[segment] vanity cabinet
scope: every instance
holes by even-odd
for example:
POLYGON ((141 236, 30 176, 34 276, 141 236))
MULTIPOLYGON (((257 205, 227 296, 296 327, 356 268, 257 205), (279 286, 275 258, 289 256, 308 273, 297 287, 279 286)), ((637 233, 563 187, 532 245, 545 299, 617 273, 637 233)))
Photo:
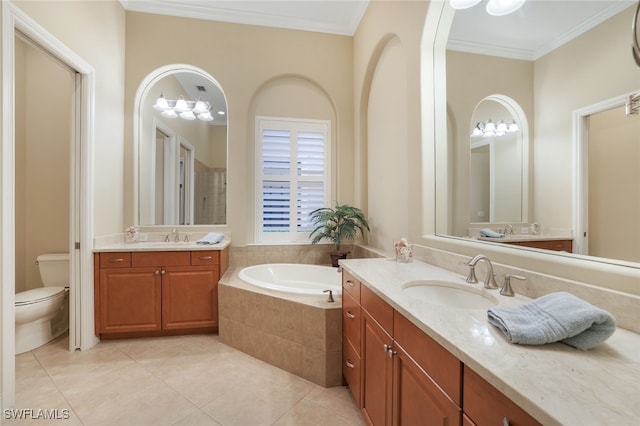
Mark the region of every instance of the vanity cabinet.
POLYGON ((95 254, 95 312, 96 334, 103 336, 114 336, 119 337, 164 334, 178 334, 182 332, 217 331, 218 321, 217 283, 228 266, 228 249, 220 251, 122 252, 118 253, 106 252, 95 254))
POLYGON ((397 311, 347 271, 343 269, 343 375, 368 425, 461 425, 465 426, 502 425, 540 425, 537 421, 463 363, 459 359, 397 311))
POLYGON ((567 238, 566 240, 537 240, 521 241, 505 242, 506 244, 517 245, 525 247, 535 248, 548 250, 559 251, 564 251, 572 254, 573 249, 572 240, 567 238))
POLYGON ((428 424, 459 425, 461 421, 461 410, 459 406, 461 363, 433 340, 423 341, 424 333, 399 314, 389 305, 365 286, 361 286, 362 336, 361 340, 362 356, 361 363, 362 367, 362 412, 367 422, 372 425, 423 425, 428 424), (441 384, 431 375, 434 374, 445 379, 441 384), (452 392, 453 398, 446 392, 452 392))
POLYGON ((465 365, 464 370, 464 410, 470 425, 489 425, 532 426, 541 424, 514 403, 506 396, 500 392, 471 369, 465 365))

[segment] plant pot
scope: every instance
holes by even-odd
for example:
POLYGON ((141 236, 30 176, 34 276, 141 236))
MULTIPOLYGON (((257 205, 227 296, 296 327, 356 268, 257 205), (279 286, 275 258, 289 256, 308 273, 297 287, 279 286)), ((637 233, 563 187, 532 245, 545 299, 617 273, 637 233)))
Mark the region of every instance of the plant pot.
POLYGON ((341 259, 346 259, 348 255, 351 252, 330 252, 329 254, 331 258, 333 268, 334 267, 339 267, 339 265, 338 261, 341 259))

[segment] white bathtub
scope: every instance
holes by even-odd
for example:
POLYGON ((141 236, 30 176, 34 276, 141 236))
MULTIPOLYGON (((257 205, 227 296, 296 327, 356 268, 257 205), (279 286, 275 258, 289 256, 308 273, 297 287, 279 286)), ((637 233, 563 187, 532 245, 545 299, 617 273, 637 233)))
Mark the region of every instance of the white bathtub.
POLYGON ((247 267, 241 270, 238 275, 240 279, 252 285, 267 289, 296 294, 309 295, 322 295, 324 290, 332 290, 334 296, 340 296, 342 291, 341 276, 335 267, 305 264, 286 264, 264 264, 247 267))

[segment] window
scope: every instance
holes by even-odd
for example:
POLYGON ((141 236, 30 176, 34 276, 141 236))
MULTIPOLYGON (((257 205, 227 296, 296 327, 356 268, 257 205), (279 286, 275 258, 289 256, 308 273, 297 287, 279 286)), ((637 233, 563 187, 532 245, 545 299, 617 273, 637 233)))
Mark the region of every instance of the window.
POLYGON ((299 242, 307 240, 312 227, 309 221, 309 212, 329 205, 329 172, 330 122, 322 120, 303 120, 256 117, 256 171, 258 196, 257 211, 257 242, 299 242))

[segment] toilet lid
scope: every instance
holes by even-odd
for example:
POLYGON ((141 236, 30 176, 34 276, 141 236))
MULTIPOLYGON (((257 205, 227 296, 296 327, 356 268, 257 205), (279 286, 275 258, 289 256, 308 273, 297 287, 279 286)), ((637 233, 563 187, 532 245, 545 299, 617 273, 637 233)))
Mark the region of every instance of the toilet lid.
POLYGON ((29 290, 15 294, 15 306, 27 305, 49 299, 53 298, 64 292, 65 287, 43 287, 29 290))

